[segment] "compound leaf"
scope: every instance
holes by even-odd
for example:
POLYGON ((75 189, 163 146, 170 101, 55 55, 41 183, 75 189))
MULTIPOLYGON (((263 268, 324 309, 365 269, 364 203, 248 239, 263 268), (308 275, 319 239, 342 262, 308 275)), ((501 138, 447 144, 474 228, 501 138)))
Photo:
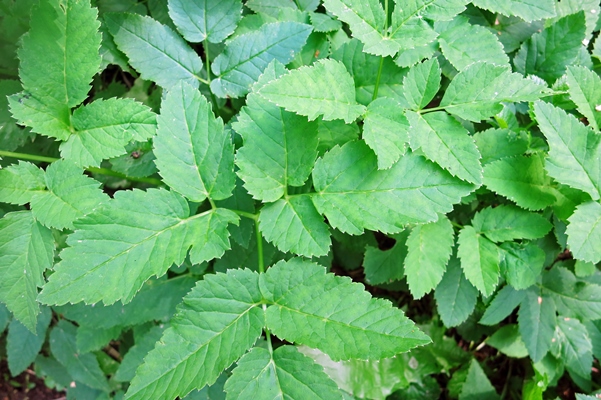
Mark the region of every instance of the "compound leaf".
POLYGON ((419 330, 399 309, 392 307, 391 303, 382 299, 374 299, 364 290, 362 285, 352 283, 350 279, 327 274, 324 267, 295 258, 289 261, 280 261, 260 276, 260 287, 264 297, 270 304, 266 312, 267 327, 276 335, 282 339, 320 349, 335 360, 354 358, 369 359, 379 359, 392 356, 430 342, 429 338, 419 330))
POLYGON ((234 32, 238 22, 242 16, 242 4, 241 0, 228 0, 216 2, 212 2, 207 0, 168 0, 169 15, 175 24, 178 30, 187 41, 197 43, 207 40, 212 43, 218 43, 222 41, 234 32))
POLYGON ((473 311, 476 305, 478 297, 478 291, 465 277, 460 266, 458 258, 452 258, 442 279, 436 288, 434 295, 437 303, 437 308, 443 322, 446 327, 451 327, 459 325, 465 321, 473 311))
POLYGON ((579 110, 587 119, 590 125, 595 131, 599 132, 601 125, 601 113, 597 109, 601 104, 601 80, 597 74, 587 68, 580 66, 569 66, 567 70, 567 81, 569 89, 570 97, 576 104, 579 110))
POLYGON ((511 314, 515 308, 517 308, 526 295, 526 291, 518 290, 514 289, 512 285, 507 285, 498 291, 493 299, 489 304, 479 323, 485 325, 494 325, 500 322, 511 314))
POLYGON ((501 2, 494 0, 474 0, 473 4, 481 8, 486 9, 495 13, 500 13, 507 16, 517 16, 528 22, 536 21, 541 19, 550 18, 555 16, 555 2, 552 0, 506 0, 501 2))
POLYGON ((565 268, 561 267, 555 267, 543 275, 543 285, 545 292, 551 296, 561 314, 565 316, 576 317, 588 320, 596 320, 601 319, 601 288, 599 285, 587 282, 576 278, 572 272, 565 268))
POLYGON ((411 0, 409 1, 395 1, 395 6, 392 13, 390 32, 387 41, 394 43, 399 51, 408 50, 412 50, 416 48, 422 47, 432 42, 438 35, 423 18, 422 13, 437 0, 411 0))
POLYGON ((415 111, 420 110, 427 106, 432 100, 440 88, 441 78, 441 69, 437 58, 432 58, 421 63, 411 67, 409 71, 403 80, 403 86, 405 98, 411 109, 415 111))
POLYGON ((568 245, 575 258, 597 264, 601 259, 601 249, 599 245, 601 242, 601 204, 594 202, 588 202, 578 206, 575 211, 569 219, 570 223, 565 231, 568 236, 568 245))
POLYGON ((576 319, 568 318, 558 318, 557 330, 559 342, 561 346, 561 358, 566 364, 568 371, 577 375, 587 380, 590 379, 593 360, 593 346, 586 328, 581 322, 576 319))
POLYGON ((426 0, 427 8, 424 10, 423 15, 424 17, 435 21, 444 21, 449 20, 466 9, 466 4, 469 3, 469 0, 426 0))
POLYGON ((268 400, 277 398, 288 399, 321 399, 326 400, 343 399, 342 395, 337 386, 325 373, 322 367, 317 364, 310 358, 301 353, 293 346, 286 345, 278 348, 272 354, 266 349, 258 347, 254 348, 237 362, 237 367, 233 370, 231 378, 226 382, 225 389, 228 399, 252 398, 258 400, 268 400))
POLYGON ((27 368, 35 359, 46 339, 46 332, 51 321, 52 313, 49 307, 42 307, 41 312, 37 320, 36 329, 32 332, 15 318, 10 322, 6 339, 6 353, 9 369, 12 376, 17 376, 27 368))
POLYGON ((403 263, 407 254, 407 248, 405 243, 409 232, 406 230, 391 237, 396 241, 394 245, 391 249, 384 250, 371 246, 366 246, 363 264, 366 281, 370 284, 374 285, 381 284, 385 284, 401 280, 404 275, 403 263))
POLYGON ((195 87, 199 85, 198 77, 201 73, 203 62, 193 49, 176 33, 170 28, 149 17, 127 13, 106 13, 103 18, 119 49, 126 54, 131 65, 140 72, 140 76, 144 79, 153 81, 167 90, 183 81, 195 87))
POLYGON ((552 226, 549 221, 539 214, 533 213, 511 205, 501 205, 494 208, 488 207, 476 213, 472 220, 472 225, 478 232, 483 234, 489 239, 494 242, 511 241, 517 239, 537 239, 543 237, 551 230, 552 226))
POLYGON ((544 251, 532 242, 521 244, 513 242, 500 244, 501 261, 500 267, 503 275, 508 283, 516 289, 520 290, 529 288, 531 285, 535 284, 543 268, 546 255, 544 251))
POLYGON ((468 280, 486 297, 490 296, 493 292, 498 282, 500 273, 499 267, 500 259, 499 251, 496 245, 488 239, 481 235, 471 226, 465 226, 458 235, 458 255, 461 260, 461 266, 468 280))
POLYGON ((484 131, 477 132, 474 137, 478 149, 482 156, 481 161, 483 165, 507 157, 522 155, 528 150, 529 142, 528 136, 523 132, 518 133, 507 129, 496 129, 492 128, 484 131))
POLYGON ((55 272, 45 286, 39 298, 44 303, 58 305, 83 301, 88 304, 102 300, 107 306, 120 299, 125 303, 131 301, 144 282, 153 275, 162 276, 173 263, 182 264, 188 249, 193 246, 190 256, 192 262, 197 263, 221 256, 229 247, 227 227, 229 223, 238 223, 238 217, 228 210, 222 209, 211 210, 191 216, 187 202, 178 194, 160 189, 150 189, 146 192, 138 190, 117 192, 114 199, 75 223, 76 231, 67 238, 69 246, 61 252, 62 261, 55 266, 55 272), (100 286, 97 282, 106 283, 100 286))
POLYGON ((313 182, 317 192, 313 197, 317 210, 328 218, 330 225, 346 233, 359 234, 367 229, 389 233, 400 232, 406 224, 431 222, 438 218, 438 213, 445 213, 451 210, 453 204, 472 191, 473 186, 457 179, 419 155, 409 152, 388 170, 378 170, 376 156, 368 146, 360 141, 354 141, 333 149, 317 161, 313 173, 313 182))
POLYGON ((23 161, 19 161, 19 163, 0 169, 0 201, 13 204, 21 205, 30 202, 36 193, 43 192, 46 186, 45 182, 44 171, 40 169, 32 163, 23 161))
POLYGON ((70 111, 67 107, 59 107, 51 108, 35 97, 28 92, 21 92, 7 97, 8 99, 11 115, 23 125, 31 128, 32 132, 62 140, 66 140, 71 136, 70 111))
POLYGON ((530 356, 533 362, 537 362, 541 360, 549 350, 555 329, 556 325, 556 310, 553 300, 549 297, 542 294, 536 289, 532 289, 526 292, 526 297, 522 300, 518 314, 518 325, 520 333, 530 356))
POLYGON ((215 117, 207 100, 197 89, 184 82, 172 86, 161 106, 161 113, 158 119, 157 135, 154 139, 154 153, 156 157, 155 163, 165 183, 192 201, 201 202, 208 197, 214 200, 229 198, 235 186, 235 175, 233 171, 234 149, 230 133, 224 129, 223 120, 215 117))
POLYGON ((3 278, 0 282, 0 299, 21 323, 27 327, 31 332, 36 332, 36 320, 39 313, 39 306, 36 300, 38 289, 44 282, 43 271, 52 267, 54 255, 54 240, 51 231, 35 220, 31 212, 27 211, 20 211, 6 214, 0 220, 0 273, 3 278))
POLYGON ((125 399, 174 398, 178 396, 183 397, 194 389, 199 389, 214 382, 222 371, 243 355, 255 342, 259 337, 265 324, 265 316, 260 304, 262 298, 259 288, 259 275, 247 269, 234 269, 225 274, 206 275, 184 299, 171 323, 171 327, 166 330, 154 349, 147 355, 143 363, 139 368, 126 394, 125 399))

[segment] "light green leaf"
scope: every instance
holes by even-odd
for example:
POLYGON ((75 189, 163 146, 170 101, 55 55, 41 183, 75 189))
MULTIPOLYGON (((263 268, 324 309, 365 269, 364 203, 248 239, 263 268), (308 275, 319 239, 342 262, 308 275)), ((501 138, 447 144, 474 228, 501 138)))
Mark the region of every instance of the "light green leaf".
POLYGON ((212 43, 219 43, 233 33, 242 15, 242 4, 241 0, 228 0, 216 2, 211 2, 207 0, 168 0, 169 15, 175 24, 178 30, 187 41, 195 43, 199 43, 207 40, 212 43))
POLYGON ((36 320, 39 313, 39 306, 36 300, 38 289, 44 282, 43 271, 52 267, 54 255, 54 241, 51 231, 37 222, 29 211, 20 211, 5 214, 0 220, 0 275, 4 278, 0 279, 0 299, 21 323, 34 333, 36 329, 36 320))
POLYGON ((269 400, 277 398, 294 400, 313 399, 342 399, 342 395, 337 386, 313 360, 299 352, 295 346, 286 345, 276 349, 272 354, 266 349, 258 347, 254 348, 240 359, 230 378, 226 381, 225 390, 227 394, 227 399, 244 399, 269 400))
POLYGON ((366 246, 363 264, 366 282, 372 285, 385 284, 401 280, 404 275, 403 263, 407 254, 406 242, 409 231, 406 230, 392 237, 396 242, 392 248, 385 250, 380 250, 379 248, 371 246, 366 246))
MULTIPOLYGON (((568 15, 584 11, 586 24, 586 38, 584 43, 588 44, 588 42, 592 37, 593 31, 598 30, 597 26, 601 9, 599 2, 595 0, 563 0, 560 2, 556 3, 556 19, 559 19, 568 15)), ((545 23, 549 25, 552 20, 545 23)))
POLYGON ((531 210, 540 210, 555 203, 556 201, 550 179, 546 174, 543 166, 544 160, 544 155, 537 153, 528 157, 522 156, 509 157, 489 163, 484 168, 484 176, 483 183, 491 190, 514 201, 519 206, 531 210))
POLYGON ((569 88, 570 97, 576 104, 579 110, 586 118, 592 128, 599 132, 601 125, 601 113, 597 109, 601 104, 601 80, 597 74, 587 68, 580 66, 569 66, 567 70, 567 81, 569 88))
POLYGON ((248 0, 244 5, 256 13, 260 13, 268 15, 277 18, 279 14, 282 9, 294 10, 298 10, 297 3, 299 3, 292 0, 248 0))
POLYGON ((261 210, 258 221, 261 232, 268 241, 274 243, 282 252, 290 252, 307 257, 328 255, 331 242, 328 227, 308 196, 297 196, 278 200, 274 203, 267 204, 261 210))
POLYGON ((537 362, 541 360, 549 350, 557 322, 556 321, 556 310, 553 300, 549 297, 542 294, 536 289, 532 289, 526 292, 526 297, 522 300, 518 314, 518 324, 520 333, 530 356, 533 362, 537 362))
POLYGON ((452 225, 449 219, 444 216, 439 216, 438 221, 422 225, 419 225, 412 229, 406 243, 408 250, 407 256, 404 263, 407 282, 413 298, 418 299, 438 286, 446 270, 446 266, 452 253, 452 248, 454 241, 454 233, 452 225))
POLYGON ((557 330, 560 346, 561 344, 561 359, 564 361, 569 372, 577 375, 587 380, 591 379, 591 372, 593 361, 592 344, 586 328, 581 322, 576 319, 560 317, 558 319, 557 330))
POLYGON ((468 280, 486 297, 490 296, 493 292, 498 282, 500 273, 499 267, 500 261, 499 250, 495 244, 480 234, 471 226, 465 226, 460 232, 458 236, 458 256, 461 260, 461 266, 468 280))
POLYGON ((217 77, 211 83, 211 89, 218 97, 243 97, 273 59, 285 64, 289 63, 305 44, 312 29, 310 25, 289 21, 264 24, 258 29, 236 37, 227 43, 223 52, 217 56, 212 64, 212 71, 217 77))
POLYGON ((154 145, 155 163, 165 183, 192 201, 201 202, 208 197, 214 200, 221 200, 230 196, 235 186, 235 175, 233 171, 234 149, 230 133, 224 130, 223 121, 215 117, 207 100, 198 90, 185 83, 174 85, 161 105, 161 113, 158 119, 157 136, 153 139, 154 145))
POLYGON ((23 161, 19 161, 19 163, 0 169, 0 201, 13 204, 21 205, 30 202, 36 193, 42 192, 46 187, 44 176, 44 171, 40 169, 32 163, 23 161))
POLYGON ((526 295, 526 291, 515 290, 512 286, 507 285, 498 291, 494 298, 490 303, 487 308, 479 323, 485 325, 494 325, 500 322, 512 313, 515 308, 519 305, 526 295))
POLYGON ((594 202, 590 202, 579 205, 574 213, 569 219, 570 223, 567 228, 566 233, 568 236, 568 245, 575 258, 597 264, 601 259, 601 204, 594 202))
POLYGON ((377 156, 378 162, 378 169, 386 169, 391 167, 405 152, 407 143, 409 139, 409 123, 403 113, 403 109, 395 100, 387 98, 378 98, 369 104, 364 117, 363 132, 362 136, 365 142, 373 149, 377 156))
POLYGON ((545 165, 549 175, 559 182, 584 191, 590 195, 593 200, 598 200, 601 196, 601 136, 582 124, 572 115, 568 114, 563 110, 544 102, 536 102, 534 106, 534 112, 540 128, 547 139, 550 149, 545 165))
POLYGON ((515 132, 508 129, 490 129, 473 134, 474 139, 481 155, 481 161, 483 165, 507 157, 518 156, 523 154, 528 150, 529 142, 527 135, 523 132, 515 132))
POLYGON ((3 150, 8 151, 13 151, 31 141, 36 134, 29 129, 24 129, 17 125, 17 121, 14 119, 9 110, 9 105, 8 96, 19 93, 22 89, 20 82, 16 80, 8 79, 0 79, 0 138, 3 150))
POLYGON ((488 118, 498 113, 503 109, 502 102, 510 102, 533 101, 541 97, 545 92, 547 88, 517 73, 512 73, 508 67, 481 62, 477 62, 469 66, 454 77, 447 89, 440 104, 450 113, 475 122, 488 118))
POLYGON ((325 268, 309 262, 295 258, 289 261, 280 261, 260 277, 260 287, 264 297, 271 305, 267 307, 266 315, 267 325, 271 332, 282 339, 320 349, 335 360, 352 358, 371 359, 379 359, 392 356, 430 342, 429 338, 419 330, 401 311, 386 300, 373 298, 364 290, 362 285, 352 283, 350 279, 327 274, 325 268), (353 299, 352 303, 347 299, 353 299))
POLYGON ((453 175, 459 178, 478 185, 482 184, 482 167, 479 160, 480 154, 473 139, 459 121, 445 112, 439 111, 422 115, 408 110, 406 114, 411 126, 410 137, 410 144, 413 151, 421 150, 427 158, 436 163, 453 175))
POLYGON ((507 16, 517 16, 528 22, 556 16, 555 15, 554 0, 506 0, 502 1, 490 0, 473 0, 473 4, 477 6, 491 11, 495 13, 500 13, 507 16))
POLYGON ((63 365, 74 380, 89 387, 107 392, 111 391, 103 371, 101 370, 95 355, 91 353, 82 354, 77 350, 76 343, 76 327, 65 320, 60 320, 58 324, 54 326, 50 333, 49 344, 50 342, 50 349, 55 358, 63 365))
POLYGON ((45 179, 47 190, 34 194, 31 200, 31 207, 34 217, 41 223, 52 228, 62 229, 66 228, 73 229, 73 221, 93 211, 102 203, 108 200, 108 196, 99 189, 99 182, 83 174, 83 170, 67 160, 58 160, 50 165, 46 170, 45 179))
POLYGON ((399 1, 395 0, 395 6, 392 12, 390 31, 388 41, 394 43, 400 51, 409 50, 426 45, 432 42, 438 35, 423 18, 422 13, 428 9, 428 7, 436 2, 441 3, 441 0, 419 0, 399 1))
POLYGON ((457 179, 422 157, 410 152, 404 156, 388 170, 378 170, 375 154, 361 141, 348 143, 341 147, 336 147, 316 162, 313 174, 313 182, 317 192, 312 198, 319 212, 325 215, 332 226, 344 232, 359 234, 367 229, 389 233, 400 232, 407 223, 426 223, 436 220, 439 213, 449 212, 453 204, 472 191, 473 186, 457 179))
POLYGON ((434 294, 437 305, 437 309, 445 326, 450 327, 459 325, 465 321, 472 313, 476 305, 478 297, 478 291, 466 278, 463 273, 458 259, 453 256, 449 262, 446 272, 437 287, 434 294))
POLYGON ((500 266, 502 274, 510 285, 519 290, 526 289, 537 282, 544 265, 546 253, 533 242, 529 242, 525 244, 520 244, 513 242, 500 244, 501 262, 500 266))
POLYGON ((420 110, 427 106, 432 100, 440 88, 441 76, 441 70, 437 58, 431 58, 411 68, 403 80, 403 86, 405 97, 411 109, 415 111, 420 110))
POLYGON ((103 18, 119 49, 128 56, 130 64, 139 72, 141 77, 146 80, 152 80, 167 90, 182 81, 198 88, 198 79, 203 66, 202 60, 196 53, 180 36, 167 26, 163 25, 151 18, 135 14, 123 13, 106 13, 103 18))
POLYGON ((596 320, 601 319, 601 287, 597 284, 592 283, 576 278, 572 272, 562 267, 555 267, 543 275, 543 288, 552 298, 561 314, 565 316, 581 318, 585 320, 596 320))
POLYGON ((466 6, 469 2, 469 0, 429 0, 427 2, 428 6, 423 13, 423 17, 436 21, 445 21, 451 19, 465 10, 466 6))
POLYGON ((517 239, 537 239, 543 237, 551 230, 552 226, 549 221, 539 214, 533 213, 511 205, 501 205, 494 208, 488 207, 476 213, 472 220, 472 225, 478 232, 483 234, 489 239, 494 242, 511 241, 517 239))
POLYGON ((45 286, 39 298, 44 303, 58 305, 83 301, 88 304, 102 300, 107 306, 120 299, 125 303, 131 301, 144 282, 153 275, 162 276, 173 263, 182 264, 188 249, 193 246, 190 255, 191 263, 199 263, 222 255, 229 246, 227 224, 238 222, 238 217, 228 210, 222 209, 211 210, 191 216, 187 202, 175 193, 164 190, 150 189, 146 192, 138 190, 117 192, 114 199, 106 203, 93 213, 75 222, 76 231, 67 238, 68 247, 61 252, 62 261, 55 267, 55 272, 45 286), (99 280, 105 284, 98 285, 99 280))
POLYGON ((102 160, 122 155, 126 152, 125 146, 133 140, 144 141, 155 135, 156 127, 156 115, 146 106, 131 99, 122 99, 112 98, 107 100, 98 100, 77 109, 73 114, 73 126, 76 131, 60 147, 62 156, 80 166, 85 167, 91 166, 96 167, 100 166, 102 160))
POLYGON ((457 17, 450 25, 447 29, 439 30, 440 34, 438 41, 444 57, 459 71, 463 70, 470 65, 476 62, 485 62, 498 65, 505 65, 509 64, 509 59, 506 54, 502 45, 495 35, 483 26, 475 25, 470 24, 466 17, 457 17))
POLYGON ((146 357, 143 363, 139 368, 126 394, 126 399, 151 399, 183 397, 191 391, 213 383, 222 371, 243 355, 255 342, 259 337, 265 324, 265 316, 260 304, 262 298, 259 288, 259 275, 249 270, 236 269, 224 274, 206 275, 184 299, 171 323, 158 344, 146 357))
POLYGON ((155 346, 162 336, 166 327, 163 323, 162 325, 154 326, 136 341, 134 345, 128 349, 123 358, 123 359, 114 375, 114 379, 118 382, 130 382, 135 376, 135 372, 137 368, 143 361, 146 356, 155 346))
POLYGON ((498 400, 499 397, 491 383, 476 359, 472 359, 469 366, 466 379, 463 385, 459 396, 459 400, 498 400))
POLYGON ((338 31, 342 27, 342 23, 339 21, 326 14, 314 12, 309 14, 312 26, 315 32, 331 32, 338 31))
POLYGON ((61 140, 67 140, 71 134, 70 110, 65 106, 62 107, 58 106, 51 108, 28 92, 21 92, 10 96, 8 98, 11 115, 23 125, 31 128, 32 132, 61 140))
POLYGON ((509 324, 502 327, 489 337, 486 341, 488 345, 495 348, 507 356, 515 358, 523 358, 528 356, 528 351, 520 335, 518 325, 514 324, 509 324))
POLYGON ((27 368, 36 358, 46 340, 46 332, 51 320, 52 313, 49 307, 42 307, 41 312, 37 320, 36 329, 32 332, 20 322, 16 319, 11 320, 6 338, 6 355, 10 372, 12 376, 17 376, 27 368))
MULTIPOLYGON (((250 93, 245 106, 241 111, 236 122, 231 127, 242 136, 244 144, 236 153, 236 164, 239 168, 238 175, 245 182, 244 186, 254 198, 268 202, 277 200, 285 194, 288 186, 302 186, 309 176, 317 155, 318 139, 317 132, 318 126, 317 122, 309 122, 307 118, 281 109, 255 93, 250 93)), ((254 90, 287 72, 281 63, 271 63, 255 85, 254 90)))
POLYGON ((517 71, 525 75, 535 74, 550 83, 552 83, 564 74, 567 66, 575 62, 581 50, 582 42, 585 38, 585 21, 584 12, 581 12, 569 15, 559 20, 554 24, 535 34, 527 41, 522 44, 514 59, 514 65, 517 71))
POLYGON ((289 111, 308 116, 310 121, 320 116, 325 120, 344 119, 346 123, 351 123, 365 111, 365 107, 356 103, 354 85, 353 80, 342 63, 331 59, 318 60, 313 66, 301 67, 265 85, 258 90, 259 94, 275 104, 289 111))

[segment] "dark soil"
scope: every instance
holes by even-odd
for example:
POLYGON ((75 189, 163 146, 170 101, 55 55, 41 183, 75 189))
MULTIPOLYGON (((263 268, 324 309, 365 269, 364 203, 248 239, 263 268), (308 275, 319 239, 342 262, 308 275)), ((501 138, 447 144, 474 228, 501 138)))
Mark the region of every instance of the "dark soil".
POLYGON ((11 377, 7 365, 6 360, 0 360, 0 400, 51 400, 66 399, 66 394, 63 392, 59 392, 48 388, 44 385, 44 381, 36 377, 34 371, 28 369, 16 377, 11 377))

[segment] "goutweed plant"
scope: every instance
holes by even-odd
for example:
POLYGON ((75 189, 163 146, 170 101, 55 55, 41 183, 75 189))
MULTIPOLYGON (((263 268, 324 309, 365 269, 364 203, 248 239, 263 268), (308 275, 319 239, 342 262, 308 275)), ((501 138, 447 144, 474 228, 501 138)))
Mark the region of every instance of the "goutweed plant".
POLYGON ((557 385, 589 393, 600 386, 599 374, 592 374, 594 356, 601 356, 601 275, 595 265, 601 261, 601 85, 598 40, 600 6, 597 1, 547 0, 276 0, 94 0, 1 0, 0 5, 0 203, 0 321, 10 373, 16 376, 32 364, 39 378, 75 399, 264 399, 439 398, 481 399, 502 397, 537 399, 554 395, 557 385))

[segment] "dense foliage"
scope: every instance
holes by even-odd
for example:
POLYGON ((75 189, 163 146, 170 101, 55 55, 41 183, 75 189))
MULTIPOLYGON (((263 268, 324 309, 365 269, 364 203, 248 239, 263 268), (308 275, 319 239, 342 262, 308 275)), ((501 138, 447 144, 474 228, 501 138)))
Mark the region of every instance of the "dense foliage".
POLYGON ((589 399, 601 384, 597 361, 601 356, 601 144, 601 59, 599 2, 587 0, 247 0, 0 0, 0 330, 11 375, 18 375, 31 365, 44 382, 75 399, 319 399, 554 398, 559 395, 589 399))

